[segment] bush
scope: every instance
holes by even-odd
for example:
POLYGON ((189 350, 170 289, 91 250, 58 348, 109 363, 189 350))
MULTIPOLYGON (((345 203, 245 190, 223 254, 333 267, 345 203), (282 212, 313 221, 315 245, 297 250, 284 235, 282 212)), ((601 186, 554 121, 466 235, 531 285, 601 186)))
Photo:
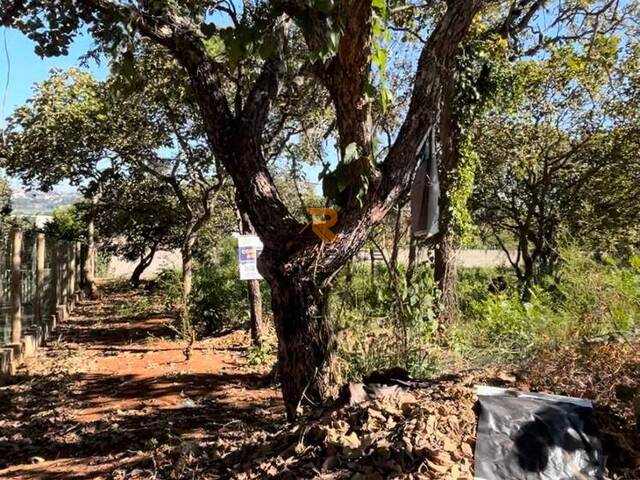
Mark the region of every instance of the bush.
MULTIPOLYGON (((236 241, 233 237, 223 240, 215 257, 199 265, 194 272, 194 281, 191 299, 191 319, 205 333, 209 334, 221 331, 226 328, 235 328, 246 325, 250 317, 246 281, 239 279, 236 248, 236 241)), ((265 282, 261 282, 263 310, 267 309, 270 304, 268 289, 265 282)))
MULTIPOLYGON (((625 335, 640 324, 640 270, 633 268, 623 267, 610 258, 605 262, 599 262, 590 256, 578 250, 567 249, 561 253, 562 262, 556 277, 548 277, 540 286, 533 288, 530 301, 523 303, 516 288, 494 294, 487 290, 484 296, 477 291, 462 301, 465 306, 460 323, 454 327, 452 334, 453 344, 458 352, 473 356, 481 352, 493 358, 519 358, 527 356, 538 350, 555 348, 561 344, 576 343, 583 339, 615 333, 625 335)), ((474 292, 473 288, 465 287, 467 292, 474 292)))
POLYGON ((371 371, 396 366, 402 366, 418 377, 430 376, 434 370, 434 363, 430 357, 428 348, 435 330, 435 295, 430 270, 422 268, 417 271, 412 282, 406 283, 404 271, 391 277, 385 268, 377 267, 373 279, 369 266, 364 264, 356 264, 348 271, 342 273, 330 299, 330 314, 336 323, 339 333, 339 351, 344 376, 351 380, 358 380, 371 371))
MULTIPOLYGON (((222 241, 215 254, 195 266, 193 277, 193 285, 190 297, 189 321, 199 334, 210 334, 233 328, 245 327, 250 317, 246 281, 239 279, 236 251, 236 239, 228 238, 222 241)), ((174 308, 182 302, 182 284, 181 271, 177 269, 166 269, 161 271, 156 280, 156 288, 167 308, 174 308)), ((270 294, 267 283, 262 281, 261 286, 263 310, 263 317, 269 316, 270 294)))
POLYGON ((182 299, 182 279, 180 270, 173 268, 165 268, 160 272, 156 278, 156 288, 165 306, 172 309, 179 305, 182 299))

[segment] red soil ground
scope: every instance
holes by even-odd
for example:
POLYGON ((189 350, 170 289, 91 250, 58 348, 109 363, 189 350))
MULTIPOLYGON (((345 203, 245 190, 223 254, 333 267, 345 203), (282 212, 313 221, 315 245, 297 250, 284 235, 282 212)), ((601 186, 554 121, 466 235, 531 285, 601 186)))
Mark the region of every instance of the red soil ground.
POLYGON ((143 451, 161 443, 178 443, 191 439, 206 439, 214 433, 216 437, 263 428, 282 420, 283 410, 277 388, 270 386, 266 377, 249 365, 245 354, 248 338, 240 332, 195 343, 190 360, 185 361, 184 342, 176 341, 167 325, 171 317, 160 311, 135 317, 127 313, 126 305, 136 302, 131 295, 112 293, 97 302, 82 302, 68 321, 61 326, 52 341, 24 366, 13 384, 0 388, 0 479, 64 479, 115 478, 118 469, 139 461, 143 451))

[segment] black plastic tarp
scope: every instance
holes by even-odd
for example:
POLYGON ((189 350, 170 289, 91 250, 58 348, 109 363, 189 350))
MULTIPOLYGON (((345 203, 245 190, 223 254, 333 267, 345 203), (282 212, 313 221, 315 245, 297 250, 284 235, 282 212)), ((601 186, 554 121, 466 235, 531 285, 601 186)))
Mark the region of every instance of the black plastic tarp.
POLYGON ((439 218, 440 210, 439 206, 440 192, 438 173, 438 161, 435 146, 435 134, 432 129, 425 138, 418 154, 419 164, 412 187, 410 200, 412 221, 412 234, 425 240, 431 238, 439 232, 439 218))
POLYGON ((589 400, 541 394, 524 393, 492 387, 478 387, 479 415, 475 457, 475 480, 602 480, 604 469, 602 451, 595 422, 593 406, 589 400))

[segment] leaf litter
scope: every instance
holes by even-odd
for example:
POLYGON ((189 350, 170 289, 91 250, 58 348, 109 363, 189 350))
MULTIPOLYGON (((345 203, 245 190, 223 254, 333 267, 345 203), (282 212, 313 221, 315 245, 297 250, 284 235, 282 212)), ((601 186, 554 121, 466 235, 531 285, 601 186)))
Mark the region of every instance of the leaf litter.
MULTIPOLYGON (((469 372, 456 379, 437 381, 430 387, 401 392, 324 412, 313 412, 298 423, 270 431, 257 431, 243 437, 158 449, 152 453, 154 478, 180 479, 185 478, 217 479, 230 478, 245 480, 263 478, 295 479, 300 478, 367 480, 396 479, 473 480, 473 455, 475 447, 476 419, 474 386, 480 383, 594 399, 607 459, 607 480, 640 480, 640 440, 637 414, 633 405, 640 397, 640 355, 637 344, 607 344, 542 354, 532 363, 516 369, 505 366, 469 372)), ((122 479, 149 479, 152 470, 139 470, 134 474, 122 472, 122 479)))

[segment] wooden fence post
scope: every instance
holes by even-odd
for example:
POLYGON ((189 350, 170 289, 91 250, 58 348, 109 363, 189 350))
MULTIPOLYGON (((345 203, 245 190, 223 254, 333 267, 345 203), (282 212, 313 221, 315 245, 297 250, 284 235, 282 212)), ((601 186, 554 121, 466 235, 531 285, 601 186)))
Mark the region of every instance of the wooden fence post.
POLYGON ((49 243, 49 250, 51 258, 50 261, 50 297, 51 295, 50 302, 51 310, 47 313, 55 318, 57 311, 59 293, 58 290, 58 255, 56 241, 52 239, 49 243))
POLYGON ((36 239, 36 269, 35 276, 34 309, 34 321, 37 325, 44 326, 43 305, 44 277, 45 261, 45 237, 44 233, 38 233, 36 239))
POLYGON ((68 288, 69 296, 68 301, 70 311, 75 307, 75 294, 76 270, 75 247, 75 242, 68 242, 67 244, 68 260, 67 264, 68 274, 68 288))
POLYGON ((80 293, 81 283, 81 271, 82 271, 81 267, 82 263, 81 258, 81 242, 75 242, 75 258, 76 263, 75 284, 75 289, 78 294, 80 293))
POLYGON ((11 231, 12 258, 11 267, 11 323, 12 327, 11 334, 11 343, 20 345, 22 333, 22 275, 21 268, 22 242, 23 234, 20 227, 14 226, 11 231))
POLYGON ((68 258, 67 260, 68 253, 66 250, 66 246, 64 241, 58 241, 57 243, 59 274, 58 278, 59 288, 58 310, 59 314, 59 321, 65 321, 67 317, 68 282, 68 270, 67 266, 68 258))

